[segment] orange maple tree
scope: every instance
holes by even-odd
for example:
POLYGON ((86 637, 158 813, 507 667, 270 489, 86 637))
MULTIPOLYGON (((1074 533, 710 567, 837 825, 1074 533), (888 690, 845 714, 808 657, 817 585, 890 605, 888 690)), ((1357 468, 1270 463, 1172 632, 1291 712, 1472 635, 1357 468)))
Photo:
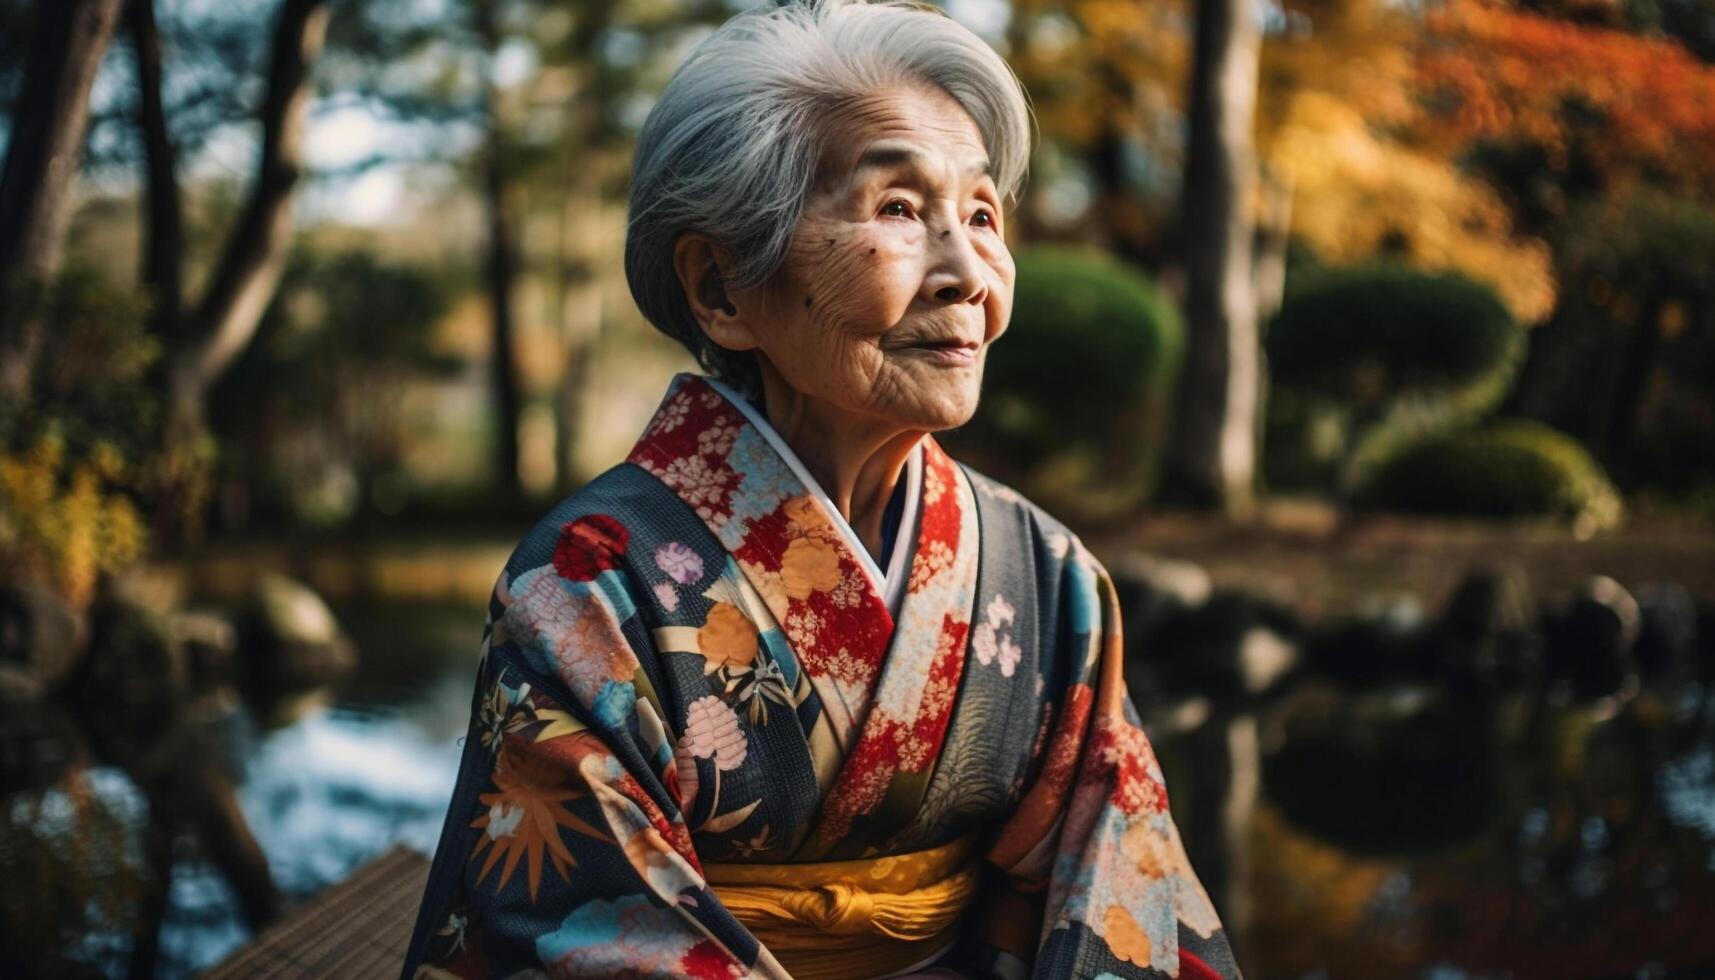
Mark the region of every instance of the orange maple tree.
POLYGON ((1715 67, 1698 60, 1676 41, 1559 20, 1480 0, 1452 0, 1428 14, 1417 61, 1418 85, 1425 106, 1415 126, 1417 136, 1453 149, 1486 140, 1531 142, 1545 151, 1550 166, 1565 167, 1574 153, 1612 190, 1644 180, 1686 193, 1715 196, 1715 67))

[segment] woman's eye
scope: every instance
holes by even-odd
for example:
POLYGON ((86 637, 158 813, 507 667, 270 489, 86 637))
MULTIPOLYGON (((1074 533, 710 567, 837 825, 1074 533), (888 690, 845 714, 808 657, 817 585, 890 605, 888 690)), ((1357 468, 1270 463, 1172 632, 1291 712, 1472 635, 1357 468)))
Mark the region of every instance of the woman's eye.
POLYGON ((882 211, 885 214, 902 217, 909 216, 910 212, 910 203, 902 199, 894 199, 883 206, 882 211), (900 211, 890 210, 896 207, 904 209, 900 211))
POLYGON ((992 227, 994 223, 993 215, 986 209, 979 209, 972 219, 979 218, 985 219, 981 222, 981 227, 992 227))

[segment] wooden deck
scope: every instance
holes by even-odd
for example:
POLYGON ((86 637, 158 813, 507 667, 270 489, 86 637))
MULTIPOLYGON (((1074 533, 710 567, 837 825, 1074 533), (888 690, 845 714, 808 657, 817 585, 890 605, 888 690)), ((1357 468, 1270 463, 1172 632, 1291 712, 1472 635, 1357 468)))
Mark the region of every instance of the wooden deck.
POLYGON ((402 967, 430 865, 425 857, 405 847, 397 847, 355 871, 349 878, 294 909, 252 941, 203 974, 203 980, 309 980, 349 980, 396 977, 402 967))

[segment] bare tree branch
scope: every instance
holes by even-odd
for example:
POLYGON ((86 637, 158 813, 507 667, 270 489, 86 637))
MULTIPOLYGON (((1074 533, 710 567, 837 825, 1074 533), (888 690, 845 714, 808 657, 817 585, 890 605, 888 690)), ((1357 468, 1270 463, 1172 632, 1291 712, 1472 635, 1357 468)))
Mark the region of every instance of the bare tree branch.
POLYGON ((170 349, 178 345, 181 329, 183 232, 175 150, 168 133, 161 88, 161 47, 153 0, 127 0, 127 24, 138 65, 138 122, 144 150, 146 177, 146 235, 141 280, 152 295, 151 331, 167 341, 170 349))
POLYGON ((311 95, 310 70, 322 48, 328 20, 328 0, 284 0, 274 33, 266 95, 261 108, 262 144, 257 176, 240 218, 229 236, 205 294, 188 324, 192 345, 182 353, 175 366, 174 399, 179 412, 199 412, 206 391, 248 343, 276 289, 285 264, 292 231, 291 194, 303 170, 302 137, 311 95))

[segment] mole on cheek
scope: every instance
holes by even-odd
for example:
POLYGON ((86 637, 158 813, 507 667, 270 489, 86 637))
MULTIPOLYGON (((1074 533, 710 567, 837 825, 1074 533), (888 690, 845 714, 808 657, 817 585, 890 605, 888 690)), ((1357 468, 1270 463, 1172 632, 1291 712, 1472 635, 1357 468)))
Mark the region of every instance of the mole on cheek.
POLYGON ((877 249, 873 247, 868 250, 871 255, 876 254, 877 249))

